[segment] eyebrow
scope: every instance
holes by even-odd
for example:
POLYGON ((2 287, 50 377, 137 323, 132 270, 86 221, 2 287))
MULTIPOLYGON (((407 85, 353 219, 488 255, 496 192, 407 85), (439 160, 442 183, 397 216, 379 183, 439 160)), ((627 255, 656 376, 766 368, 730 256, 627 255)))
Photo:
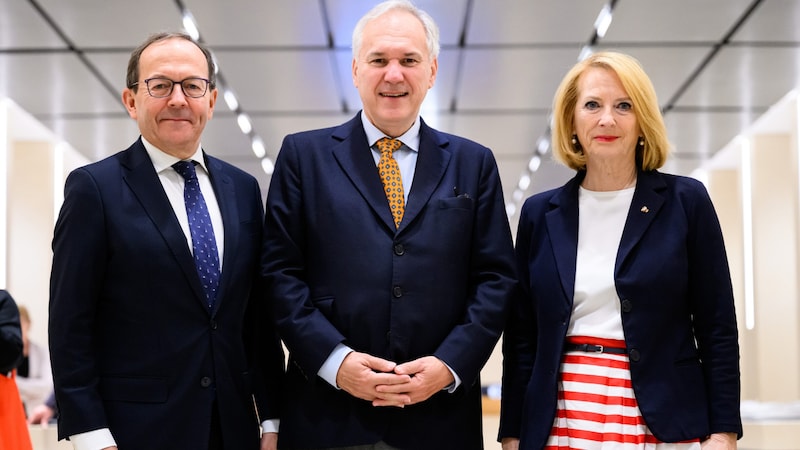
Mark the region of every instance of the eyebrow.
MULTIPOLYGON (((387 53, 388 52, 370 52, 365 55, 366 58, 377 57, 385 57, 387 53)), ((403 57, 415 57, 422 58, 422 54, 421 53, 414 51, 416 52, 407 52, 403 54, 403 57)))

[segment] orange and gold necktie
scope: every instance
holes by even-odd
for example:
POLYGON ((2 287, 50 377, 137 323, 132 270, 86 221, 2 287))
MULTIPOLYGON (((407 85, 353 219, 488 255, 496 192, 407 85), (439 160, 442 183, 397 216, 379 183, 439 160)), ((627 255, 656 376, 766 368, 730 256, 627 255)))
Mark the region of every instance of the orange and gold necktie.
POLYGON ((385 137, 376 142, 377 147, 380 151, 380 159, 378 164, 379 172, 394 220, 396 228, 398 227, 402 220, 404 212, 404 194, 400 170, 397 162, 391 154, 402 146, 402 142, 396 139, 391 139, 385 137))

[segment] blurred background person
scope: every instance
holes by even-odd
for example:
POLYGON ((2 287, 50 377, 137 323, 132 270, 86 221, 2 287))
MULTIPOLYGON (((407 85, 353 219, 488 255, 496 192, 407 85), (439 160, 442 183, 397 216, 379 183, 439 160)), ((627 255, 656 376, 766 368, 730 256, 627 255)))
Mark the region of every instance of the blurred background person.
POLYGON ((55 399, 55 394, 51 391, 43 403, 33 407, 29 410, 27 419, 29 424, 38 424, 45 428, 52 422, 54 422, 57 418, 57 407, 55 399))
POLYGON ((504 366, 500 434, 504 449, 580 448, 585 449, 735 449, 737 436, 741 436, 739 351, 731 281, 719 222, 705 187, 697 180, 658 172, 669 154, 666 130, 652 83, 636 60, 622 53, 595 53, 572 68, 561 83, 554 100, 553 148, 557 159, 578 173, 562 187, 532 196, 523 205, 515 247, 522 295, 513 309, 504 342, 504 366))
POLYGON ((15 381, 15 372, 23 353, 23 342, 18 309, 14 300, 8 292, 0 289, 0 450, 31 450, 32 447, 21 400, 15 381))
POLYGON ((32 323, 29 312, 25 306, 20 305, 19 310, 23 344, 23 357, 17 369, 17 384, 27 415, 31 409, 45 402, 48 396, 53 390, 52 374, 48 348, 30 339, 30 331, 32 323))

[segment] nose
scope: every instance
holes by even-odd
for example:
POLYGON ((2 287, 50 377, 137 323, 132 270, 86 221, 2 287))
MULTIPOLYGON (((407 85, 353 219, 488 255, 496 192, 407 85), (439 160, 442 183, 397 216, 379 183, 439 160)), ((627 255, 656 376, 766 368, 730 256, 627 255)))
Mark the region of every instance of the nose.
POLYGON ((173 87, 173 89, 168 98, 168 102, 170 106, 178 106, 183 105, 187 103, 187 98, 184 93, 182 87, 176 83, 173 87))
POLYGON ((403 80, 403 74, 402 70, 403 68, 399 61, 393 60, 388 63, 386 67, 386 71, 384 77, 386 81, 391 82, 398 82, 403 80))
POLYGON ((602 126, 609 126, 615 124, 615 119, 613 107, 607 107, 602 110, 599 120, 599 124, 602 126))

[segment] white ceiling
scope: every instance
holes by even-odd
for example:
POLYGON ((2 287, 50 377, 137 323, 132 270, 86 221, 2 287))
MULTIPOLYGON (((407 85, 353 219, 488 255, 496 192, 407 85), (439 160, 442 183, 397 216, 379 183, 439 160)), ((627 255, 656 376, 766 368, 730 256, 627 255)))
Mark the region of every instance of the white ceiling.
MULTIPOLYGON (((593 41, 596 49, 616 49, 636 56, 654 81, 675 151, 664 170, 688 175, 799 83, 800 67, 800 0, 457 0, 417 0, 440 24, 442 46, 438 79, 423 108, 425 120, 439 129, 472 138, 494 149, 508 201, 560 184, 572 173, 551 161, 548 153, 524 193, 514 193, 548 127, 548 116, 553 94, 562 76, 577 60, 582 48, 593 41), (597 39, 594 21, 606 3, 613 8, 613 20, 605 37, 597 39)), ((215 52, 225 86, 235 92, 242 112, 250 116, 254 134, 263 138, 268 158, 274 160, 286 133, 338 124, 350 118, 361 108, 350 74, 350 37, 355 21, 378 0, 0 0, 0 97, 7 96, 93 161, 125 148, 139 135, 134 122, 128 117, 120 101, 129 52, 152 32, 182 29, 182 7, 193 14, 203 39, 215 52)), ((270 180, 237 124, 236 114, 221 100, 203 138, 204 149, 256 175, 265 191, 270 180)))

